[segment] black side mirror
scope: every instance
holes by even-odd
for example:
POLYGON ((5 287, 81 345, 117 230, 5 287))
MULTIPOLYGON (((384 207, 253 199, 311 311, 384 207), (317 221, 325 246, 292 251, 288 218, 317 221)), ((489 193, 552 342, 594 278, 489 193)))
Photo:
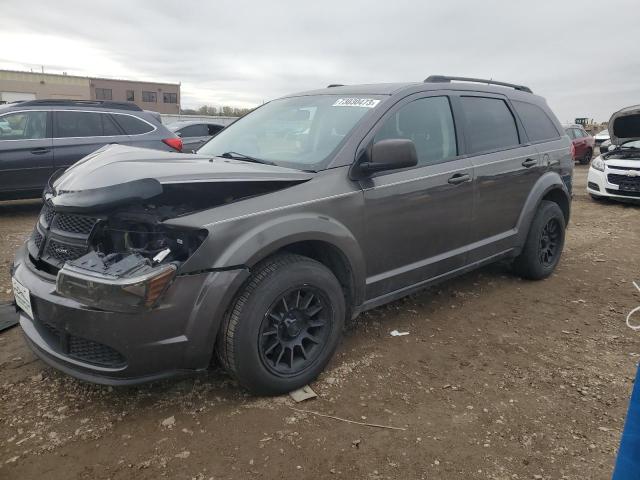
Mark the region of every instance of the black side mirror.
POLYGON ((416 166, 418 162, 417 154, 414 142, 408 139, 385 139, 374 143, 371 149, 370 160, 368 155, 364 155, 352 169, 352 176, 358 178, 366 177, 376 172, 406 168, 416 166))

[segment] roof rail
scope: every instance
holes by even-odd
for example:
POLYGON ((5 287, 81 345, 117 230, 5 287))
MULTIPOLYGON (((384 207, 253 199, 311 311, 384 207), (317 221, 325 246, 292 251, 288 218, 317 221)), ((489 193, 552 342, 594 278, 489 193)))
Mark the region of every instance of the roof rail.
POLYGON ((20 102, 20 106, 74 106, 97 107, 135 111, 144 111, 139 106, 133 103, 98 100, 84 100, 62 99, 42 99, 40 100, 29 100, 20 102))
POLYGON ((424 83, 449 83, 452 81, 458 81, 478 83, 482 83, 507 87, 513 88, 517 90, 526 92, 533 93, 531 89, 525 86, 503 82, 491 80, 475 78, 463 77, 450 76, 436 75, 431 75, 424 80, 424 83))
POLYGON ((344 86, 344 84, 330 84, 327 87, 327 88, 331 88, 344 86))

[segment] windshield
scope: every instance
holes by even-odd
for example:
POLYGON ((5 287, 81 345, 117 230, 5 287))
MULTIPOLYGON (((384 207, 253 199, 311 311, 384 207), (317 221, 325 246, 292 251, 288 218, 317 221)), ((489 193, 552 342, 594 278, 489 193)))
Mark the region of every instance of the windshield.
POLYGON ((255 160, 303 170, 319 170, 326 166, 332 153, 362 118, 380 103, 381 96, 372 95, 349 97, 334 95, 315 95, 287 98, 273 101, 259 108, 232 124, 198 150, 199 154, 218 156, 226 154, 231 158, 251 157, 255 160))

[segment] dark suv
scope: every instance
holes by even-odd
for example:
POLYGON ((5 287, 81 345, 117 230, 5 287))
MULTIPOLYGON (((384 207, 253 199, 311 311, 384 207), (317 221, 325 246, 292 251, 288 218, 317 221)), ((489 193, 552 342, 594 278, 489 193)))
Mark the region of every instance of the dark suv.
POLYGON ((64 169, 104 145, 115 143, 179 152, 182 148, 182 140, 163 126, 156 112, 144 111, 134 104, 105 101, 61 100, 56 99, 18 102, 0 106, 0 200, 20 198, 39 197, 49 177, 57 170, 64 169))
POLYGON ((106 384, 129 384, 207 368, 215 356, 240 383, 254 392, 271 394, 289 391, 314 379, 325 367, 337 345, 346 319, 425 287, 501 259, 511 259, 516 272, 530 280, 550 276, 560 259, 570 212, 572 168, 571 142, 544 100, 525 87, 483 80, 436 76, 420 83, 338 86, 272 100, 225 129, 192 156, 119 146, 104 147, 53 180, 32 236, 18 252, 11 274, 22 328, 31 347, 46 362, 76 377, 106 384))

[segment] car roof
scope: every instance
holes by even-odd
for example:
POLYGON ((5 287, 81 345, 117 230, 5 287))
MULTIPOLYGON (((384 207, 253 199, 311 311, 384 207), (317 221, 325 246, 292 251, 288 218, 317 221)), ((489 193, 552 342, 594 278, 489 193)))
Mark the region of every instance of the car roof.
POLYGON ((478 82, 467 82, 463 81, 447 82, 434 81, 429 82, 386 83, 330 86, 324 88, 301 92, 281 97, 285 98, 309 95, 384 95, 389 96, 401 93, 409 94, 424 91, 434 91, 447 90, 494 93, 503 95, 516 100, 522 100, 537 103, 547 103, 542 96, 508 86, 491 85, 478 82))
POLYGON ((94 100, 49 99, 40 100, 18 101, 0 105, 0 111, 21 110, 52 110, 56 109, 75 110, 87 110, 134 113, 136 114, 147 113, 155 114, 155 112, 144 110, 135 104, 122 102, 94 100))

